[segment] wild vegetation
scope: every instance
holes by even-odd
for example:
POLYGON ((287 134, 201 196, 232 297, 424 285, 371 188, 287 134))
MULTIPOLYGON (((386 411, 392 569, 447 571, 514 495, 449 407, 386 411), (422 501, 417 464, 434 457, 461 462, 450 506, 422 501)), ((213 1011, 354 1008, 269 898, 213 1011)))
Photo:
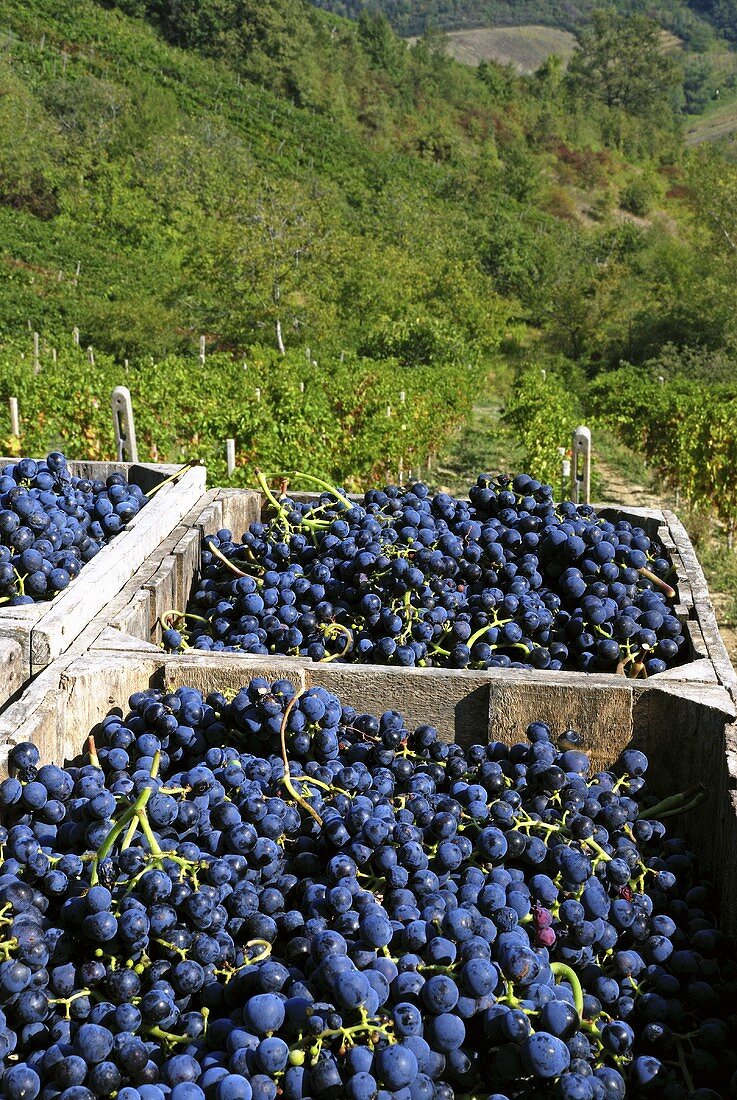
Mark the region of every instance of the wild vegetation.
POLYGON ((729 374, 737 337, 730 301, 735 272, 734 171, 715 151, 687 153, 683 143, 683 104, 695 92, 678 58, 658 48, 658 26, 643 15, 595 14, 566 73, 554 59, 527 78, 488 62, 474 71, 448 59, 431 33, 409 49, 378 13, 347 22, 297 0, 168 6, 148 0, 75 1, 61 9, 47 0, 8 3, 0 69, 0 223, 2 238, 0 395, 20 398, 22 437, 4 445, 38 450, 63 445, 70 455, 112 453, 107 406, 111 386, 126 383, 134 395, 142 446, 150 456, 179 459, 195 448, 222 478, 225 437, 237 439, 240 478, 283 457, 352 484, 392 469, 424 467, 465 415, 495 364, 511 355, 522 366, 508 406, 529 461, 554 466, 571 421, 595 410, 633 440, 636 427, 617 416, 611 371, 625 363, 647 393, 651 377, 686 378, 690 362, 705 363, 694 397, 700 399, 718 361, 729 374), (41 333, 39 370, 32 370, 32 330, 41 333), (676 369, 659 371, 664 345, 676 369), (200 336, 206 337, 206 365, 196 359, 200 336))

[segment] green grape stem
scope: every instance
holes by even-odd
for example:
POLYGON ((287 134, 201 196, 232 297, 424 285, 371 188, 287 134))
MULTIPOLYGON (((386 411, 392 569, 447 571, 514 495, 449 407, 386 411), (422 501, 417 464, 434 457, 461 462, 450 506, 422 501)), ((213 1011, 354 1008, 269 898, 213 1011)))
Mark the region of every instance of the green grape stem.
POLYGON ((217 548, 216 548, 212 542, 206 540, 205 544, 208 550, 222 563, 232 572, 239 577, 244 578, 249 577, 249 574, 240 569, 235 565, 217 548))
POLYGON ((568 981, 572 988, 574 997, 574 1006, 578 1014, 580 1019, 583 1019, 583 991, 579 978, 573 969, 564 963, 558 962, 552 962, 550 967, 556 979, 564 979, 568 981))
MULTIPOLYGON (((354 504, 335 487, 331 485, 327 482, 313 475, 304 473, 299 471, 271 472, 270 477, 291 478, 295 478, 310 482, 316 485, 332 495, 345 506, 349 510, 353 509, 354 504)), ((261 485, 261 480, 262 474, 258 481, 261 485)), ((256 471, 258 477, 260 472, 256 471)))
POLYGON ((146 499, 150 499, 164 487, 177 481, 190 469, 201 465, 202 461, 198 458, 190 460, 183 464, 181 468, 174 474, 159 483, 146 493, 146 499))
POLYGON ((283 779, 284 784, 295 801, 300 805, 315 819, 319 826, 323 827, 323 820, 317 812, 302 796, 293 785, 290 773, 288 755, 286 745, 286 732, 289 716, 304 691, 299 691, 291 698, 284 712, 280 729, 280 739, 282 756, 285 772, 283 779))
POLYGON ((680 793, 670 796, 653 806, 640 811, 638 815, 640 820, 659 819, 664 815, 682 811, 687 808, 692 808, 692 804, 697 806, 706 796, 706 790, 703 785, 698 784, 680 793))

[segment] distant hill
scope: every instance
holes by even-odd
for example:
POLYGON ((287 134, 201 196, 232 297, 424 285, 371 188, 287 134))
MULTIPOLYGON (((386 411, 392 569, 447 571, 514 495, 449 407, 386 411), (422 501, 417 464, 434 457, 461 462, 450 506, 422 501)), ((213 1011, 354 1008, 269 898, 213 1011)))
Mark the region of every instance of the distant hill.
POLYGON ((575 49, 576 38, 571 32, 557 28, 534 24, 520 27, 491 27, 447 32, 446 40, 446 52, 460 63, 478 65, 485 61, 494 61, 502 65, 510 65, 520 73, 527 74, 535 72, 549 55, 557 55, 567 61, 575 49))
POLYGON ((666 28, 694 49, 704 49, 714 37, 714 29, 726 38, 737 36, 737 0, 613 0, 605 4, 601 0, 311 0, 317 6, 341 15, 357 18, 364 12, 382 11, 397 32, 405 36, 420 35, 428 28, 446 31, 487 27, 504 27, 541 25, 575 31, 585 23, 594 9, 604 7, 615 9, 624 13, 643 12, 655 18, 666 28))

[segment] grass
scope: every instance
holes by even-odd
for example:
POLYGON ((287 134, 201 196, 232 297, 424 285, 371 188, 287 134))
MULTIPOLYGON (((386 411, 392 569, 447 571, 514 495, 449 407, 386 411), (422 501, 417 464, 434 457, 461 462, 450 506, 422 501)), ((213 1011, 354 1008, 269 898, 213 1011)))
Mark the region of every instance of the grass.
MULTIPOLYGON (((737 94, 731 92, 729 96, 725 95, 699 116, 695 116, 692 122, 688 125, 685 136, 686 145, 695 145, 707 141, 716 141, 733 137, 737 128, 737 94)), ((732 154, 736 149, 732 148, 732 154)))
POLYGON ((468 421, 457 433, 440 459, 431 479, 434 488, 441 488, 464 496, 481 471, 493 474, 517 472, 521 459, 520 447, 515 435, 503 422, 501 417, 512 374, 500 367, 496 369, 490 377, 485 397, 474 407, 468 421))
POLYGON ((447 34, 447 52, 461 63, 477 66, 483 61, 488 60, 511 65, 520 72, 527 74, 535 72, 550 54, 561 56, 566 62, 574 51, 576 39, 570 32, 556 28, 536 25, 513 27, 500 27, 453 31, 447 34))

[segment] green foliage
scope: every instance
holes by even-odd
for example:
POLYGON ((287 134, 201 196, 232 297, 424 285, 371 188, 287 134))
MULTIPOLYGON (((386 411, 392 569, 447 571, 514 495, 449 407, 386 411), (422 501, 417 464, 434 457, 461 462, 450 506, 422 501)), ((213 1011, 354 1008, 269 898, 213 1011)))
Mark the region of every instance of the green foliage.
POLYGON ((6 0, 7 37, 0 64, 0 334, 13 351, 2 366, 2 385, 20 398, 28 446, 38 450, 63 440, 74 454, 110 454, 109 389, 123 381, 134 391, 143 450, 169 458, 187 457, 192 437, 221 478, 225 438, 235 436, 244 468, 302 451, 314 468, 343 480, 380 473, 382 464, 425 457, 461 422, 511 324, 533 331, 542 355, 565 356, 593 375, 626 359, 642 363, 665 343, 716 349, 735 345, 730 286, 736 273, 719 227, 731 234, 730 187, 719 198, 723 169, 704 156, 695 158, 694 181, 682 174, 683 151, 670 117, 647 119, 570 87, 555 64, 526 79, 489 62, 475 71, 448 59, 431 33, 409 49, 373 10, 352 24, 295 0, 205 0, 200 2, 6 0), (653 182, 652 226, 623 224, 611 210, 614 192, 639 177, 653 182), (703 176, 703 202, 692 226, 675 199, 662 220, 663 170, 691 194, 703 176), (60 348, 59 366, 27 378, 28 324, 60 348), (74 325, 96 350, 96 368, 65 350, 74 325), (207 369, 199 372, 195 354, 200 334, 207 336, 207 369), (308 344, 320 368, 312 369, 303 353, 308 344))
MULTIPOLYGON (((156 362, 148 358, 122 366, 110 356, 98 352, 92 365, 86 352, 69 342, 60 343, 56 363, 45 340, 40 373, 30 370, 30 343, 9 343, 0 350, 0 403, 6 408, 8 396, 18 397, 21 420, 20 448, 26 453, 42 453, 61 447, 72 458, 112 459, 114 455, 110 393, 117 384, 131 389, 140 459, 179 462, 198 456, 205 461, 214 484, 225 483, 225 439, 236 439, 238 467, 234 483, 250 483, 255 465, 267 469, 302 468, 351 486, 396 471, 399 462, 418 467, 443 436, 454 431, 468 413, 471 396, 479 390, 484 375, 479 367, 448 358, 408 368, 392 357, 375 360, 353 354, 337 355, 323 349, 311 349, 314 361, 300 348, 283 357, 271 348, 253 346, 242 360, 223 353, 208 355, 203 368, 193 357, 170 355, 156 362)), ((15 446, 7 433, 4 448, 15 446)))
MULTIPOLYGON (((601 6, 601 0, 311 0, 317 6, 344 16, 359 18, 366 9, 383 12, 399 34, 416 35, 431 27, 447 30, 484 26, 510 26, 541 23, 576 30, 591 17, 591 12, 601 6)), ((695 50, 706 49, 714 37, 712 26, 716 26, 726 36, 737 32, 737 20, 735 16, 735 0, 612 0, 608 7, 625 14, 644 12, 656 18, 666 28, 683 39, 695 50)))
POLYGON ((580 408, 569 382, 554 370, 525 364, 517 373, 503 415, 505 423, 514 428, 522 447, 524 469, 533 471, 536 479, 556 485, 560 477, 561 463, 560 448, 569 449, 572 432, 580 420, 580 408))
POLYGON ((737 480, 734 476, 737 460, 737 438, 733 430, 737 411, 737 387, 733 381, 705 384, 704 379, 691 373, 696 362, 702 370, 705 362, 703 354, 691 353, 683 357, 687 369, 666 374, 666 363, 680 358, 672 349, 668 349, 665 362, 654 360, 642 367, 625 366, 598 379, 592 384, 588 395, 589 411, 616 429, 623 441, 640 449, 659 472, 665 482, 693 507, 711 509, 732 534, 737 526, 737 480))
POLYGON ((620 204, 622 208, 639 217, 646 217, 652 210, 657 193, 652 180, 644 175, 640 175, 625 185, 620 196, 620 204))
POLYGON ((674 59, 663 51, 659 25, 652 19, 639 15, 625 16, 608 11, 598 10, 593 12, 591 24, 581 32, 578 46, 569 63, 568 77, 573 89, 589 99, 646 118, 653 118, 671 103, 673 90, 680 80, 679 68, 674 59))
POLYGON ((719 33, 732 42, 737 42, 737 2, 733 0, 692 0, 692 5, 696 11, 710 20, 719 33))

